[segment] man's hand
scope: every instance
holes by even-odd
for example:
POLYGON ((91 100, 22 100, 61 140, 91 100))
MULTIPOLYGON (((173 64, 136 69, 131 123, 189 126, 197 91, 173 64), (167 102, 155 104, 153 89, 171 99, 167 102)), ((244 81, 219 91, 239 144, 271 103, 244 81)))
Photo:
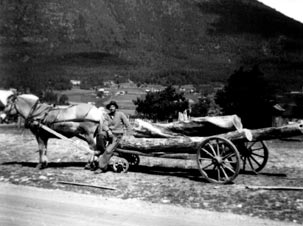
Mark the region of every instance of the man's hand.
POLYGON ((111 130, 108 130, 107 133, 110 138, 114 137, 113 136, 113 134, 111 130))
POLYGON ((40 125, 39 121, 35 120, 34 120, 30 122, 31 125, 36 126, 40 125))

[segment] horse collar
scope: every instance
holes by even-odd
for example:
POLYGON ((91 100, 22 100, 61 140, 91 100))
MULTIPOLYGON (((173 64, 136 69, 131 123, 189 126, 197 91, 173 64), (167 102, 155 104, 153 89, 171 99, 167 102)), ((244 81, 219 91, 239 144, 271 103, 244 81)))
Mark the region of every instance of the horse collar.
POLYGON ((39 100, 37 100, 30 110, 29 114, 28 115, 25 119, 25 121, 24 126, 27 127, 29 126, 32 120, 32 116, 37 107, 37 106, 39 102, 39 100))
POLYGON ((32 117, 32 116, 37 107, 37 106, 39 102, 39 101, 38 99, 32 107, 27 117, 27 119, 33 118, 32 117))

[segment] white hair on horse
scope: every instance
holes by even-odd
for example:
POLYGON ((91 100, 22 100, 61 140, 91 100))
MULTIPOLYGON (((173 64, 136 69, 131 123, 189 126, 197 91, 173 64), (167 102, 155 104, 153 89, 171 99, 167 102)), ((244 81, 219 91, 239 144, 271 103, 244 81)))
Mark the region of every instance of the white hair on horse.
POLYGON ((0 106, 2 103, 5 107, 7 105, 7 101, 8 97, 12 96, 14 93, 10 90, 0 90, 0 106))
POLYGON ((103 115, 107 113, 106 109, 104 108, 106 107, 100 106, 98 109, 101 115, 102 114, 103 115))
POLYGON ((40 99, 36 96, 32 94, 22 94, 17 97, 22 98, 32 101, 34 101, 34 102, 40 99))

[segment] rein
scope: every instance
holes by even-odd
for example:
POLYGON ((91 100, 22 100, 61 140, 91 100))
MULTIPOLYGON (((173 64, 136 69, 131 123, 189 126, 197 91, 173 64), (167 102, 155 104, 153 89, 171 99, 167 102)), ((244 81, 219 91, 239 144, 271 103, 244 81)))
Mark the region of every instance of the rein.
POLYGON ((31 123, 33 118, 33 114, 37 107, 39 102, 39 100, 37 100, 30 110, 29 114, 28 115, 25 119, 25 127, 26 127, 31 123))

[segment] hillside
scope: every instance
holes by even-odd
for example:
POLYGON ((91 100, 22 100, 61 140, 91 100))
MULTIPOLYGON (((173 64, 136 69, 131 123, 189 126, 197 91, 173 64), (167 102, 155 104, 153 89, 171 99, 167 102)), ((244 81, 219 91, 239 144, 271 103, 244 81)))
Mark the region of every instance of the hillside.
POLYGON ((241 66, 248 66, 258 63, 268 78, 278 84, 282 84, 288 89, 298 89, 303 75, 303 25, 273 10, 254 0, 132 0, 120 0, 116 1, 104 0, 43 0, 39 1, 23 0, 2 0, 0 11, 0 74, 3 85, 31 87, 35 86, 45 86, 50 79, 73 78, 80 78, 90 76, 98 76, 107 79, 119 74, 137 81, 148 81, 159 72, 161 79, 170 81, 176 72, 181 78, 179 83, 191 81, 195 83, 205 83, 215 81, 225 81, 232 72, 241 66))

